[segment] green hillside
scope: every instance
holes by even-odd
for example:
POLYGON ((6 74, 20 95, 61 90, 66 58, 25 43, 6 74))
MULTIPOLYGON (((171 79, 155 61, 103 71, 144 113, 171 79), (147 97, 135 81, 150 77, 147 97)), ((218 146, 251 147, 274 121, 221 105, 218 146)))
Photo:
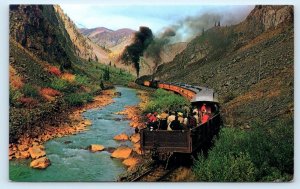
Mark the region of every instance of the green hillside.
POLYGON ((25 133, 33 137, 41 132, 46 124, 58 124, 63 121, 67 121, 67 117, 62 113, 66 113, 74 107, 82 105, 93 100, 93 96, 98 95, 103 88, 111 87, 113 83, 125 85, 134 79, 131 75, 122 70, 110 66, 106 66, 97 62, 83 60, 75 54, 74 47, 64 27, 60 18, 55 11, 52 5, 10 5, 10 42, 9 46, 10 50, 10 142, 16 142, 21 135, 25 133))

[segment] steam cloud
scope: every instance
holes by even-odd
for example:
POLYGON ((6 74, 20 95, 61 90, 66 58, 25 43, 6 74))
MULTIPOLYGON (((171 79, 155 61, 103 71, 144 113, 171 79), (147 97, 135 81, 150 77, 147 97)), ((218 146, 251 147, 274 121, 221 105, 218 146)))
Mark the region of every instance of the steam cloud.
POLYGON ((144 54, 146 57, 150 57, 154 62, 154 67, 153 72, 154 74, 158 66, 161 62, 161 58, 160 53, 164 49, 166 45, 173 43, 184 41, 188 41, 200 34, 204 31, 214 26, 219 23, 223 26, 228 25, 233 25, 238 23, 245 19, 248 14, 253 8, 253 6, 248 6, 250 7, 245 7, 239 10, 235 10, 231 12, 213 13, 205 13, 200 15, 194 16, 189 16, 167 27, 163 28, 161 32, 159 32, 151 43, 146 50, 144 54))

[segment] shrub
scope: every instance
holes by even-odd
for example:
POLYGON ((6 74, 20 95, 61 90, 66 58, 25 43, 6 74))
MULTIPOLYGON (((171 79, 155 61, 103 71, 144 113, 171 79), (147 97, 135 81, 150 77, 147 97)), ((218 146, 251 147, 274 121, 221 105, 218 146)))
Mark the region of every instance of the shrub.
POLYGON ((43 95, 56 96, 60 95, 60 92, 54 89, 47 87, 48 88, 43 88, 40 90, 40 94, 43 95))
POLYGON ((215 141, 215 145, 208 154, 207 159, 203 155, 199 155, 199 160, 195 162, 194 171, 200 181, 273 181, 277 180, 286 181, 293 179, 294 153, 293 148, 294 144, 293 135, 293 120, 286 121, 277 121, 272 124, 267 125, 256 124, 252 124, 250 132, 234 128, 223 128, 220 133, 219 139, 215 141), (237 178, 237 174, 241 174, 240 178, 237 178))
POLYGON ((61 75, 61 73, 60 69, 54 66, 50 66, 52 67, 49 67, 48 71, 50 71, 48 72, 54 75, 59 76, 61 75))
POLYGON ((9 89, 9 102, 11 106, 16 106, 20 105, 20 104, 18 100, 21 96, 22 98, 22 95, 20 91, 16 89, 13 89, 11 86, 9 89))
POLYGON ((75 84, 73 84, 65 80, 58 78, 54 78, 50 84, 50 87, 56 90, 64 92, 68 92, 70 93, 74 92, 79 88, 77 87, 80 87, 75 84))
POLYGON ((88 77, 80 75, 76 75, 75 77, 75 81, 79 84, 84 85, 89 85, 90 83, 90 81, 88 77))
POLYGON ((81 106, 86 103, 88 102, 92 102, 93 100, 93 98, 91 94, 85 93, 77 94, 79 93, 72 93, 68 95, 65 98, 66 101, 69 106, 81 106))
POLYGON ((20 104, 25 105, 23 106, 31 108, 34 107, 38 104, 38 101, 35 99, 31 97, 21 97, 19 100, 20 104))
POLYGON ((202 154, 194 167, 195 171, 195 174, 200 181, 205 181, 212 182, 210 181, 218 182, 222 181, 223 182, 228 182, 251 181, 255 181, 255 175, 256 169, 254 165, 251 161, 249 154, 241 152, 237 154, 231 153, 225 154, 215 153, 214 152, 209 155, 214 157, 209 159, 205 160, 205 158, 202 154))
POLYGON ((70 73, 65 73, 61 75, 61 79, 71 82, 73 82, 75 79, 75 75, 74 75, 70 73))
POLYGON ((39 97, 39 93, 37 88, 29 84, 25 84, 22 89, 22 92, 25 96, 35 98, 39 97))

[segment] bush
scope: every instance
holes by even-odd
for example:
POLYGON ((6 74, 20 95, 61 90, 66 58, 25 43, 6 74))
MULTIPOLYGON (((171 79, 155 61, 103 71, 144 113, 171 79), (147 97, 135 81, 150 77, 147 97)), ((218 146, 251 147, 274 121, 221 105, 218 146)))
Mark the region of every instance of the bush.
POLYGON ((219 139, 215 141, 215 145, 208 154, 207 158, 203 155, 199 155, 199 160, 196 162, 193 170, 200 181, 276 181, 274 180, 287 181, 292 180, 294 169, 294 150, 293 127, 293 120, 288 120, 284 121, 277 121, 272 124, 267 125, 253 124, 251 126, 251 130, 245 131, 234 128, 223 128, 220 133, 219 139), (236 176, 240 174, 239 178, 236 176))
POLYGON ((155 91, 151 96, 150 102, 147 104, 144 110, 144 112, 151 112, 168 110, 180 110, 183 106, 187 105, 188 107, 190 104, 190 102, 188 100, 181 96, 175 94, 171 92, 166 91, 162 89, 159 89, 155 91))
POLYGON ((9 102, 11 106, 16 106, 20 105, 19 101, 18 101, 22 95, 20 91, 12 88, 11 86, 9 89, 9 102))
POLYGON ((61 74, 61 73, 60 69, 54 66, 51 66, 49 69, 49 73, 53 74, 57 76, 60 76, 61 74))
POLYGON ((65 95, 65 99, 68 105, 71 106, 81 106, 86 103, 88 102, 92 102, 93 100, 93 98, 91 94, 85 93, 72 93, 70 94, 66 96, 65 95))
POLYGON ((80 75, 76 75, 75 80, 78 84, 85 85, 85 86, 90 84, 91 83, 88 77, 80 75))
POLYGON ((74 84, 71 83, 65 80, 57 78, 54 78, 50 84, 50 86, 48 86, 56 90, 69 93, 75 92, 79 87, 78 85, 74 84))
POLYGON ((40 91, 41 95, 48 95, 54 97, 52 96, 56 96, 60 95, 60 92, 54 89, 48 87, 46 88, 42 88, 40 91))
POLYGON ((39 97, 39 92, 37 88, 29 84, 25 84, 22 89, 22 92, 25 96, 35 98, 39 97))
POLYGON ((202 155, 194 166, 195 174, 200 181, 217 182, 230 182, 251 181, 255 181, 255 175, 256 169, 254 165, 251 161, 249 154, 241 152, 238 154, 230 153, 226 154, 214 153, 209 154, 215 158, 210 158, 206 160, 204 156, 202 155))

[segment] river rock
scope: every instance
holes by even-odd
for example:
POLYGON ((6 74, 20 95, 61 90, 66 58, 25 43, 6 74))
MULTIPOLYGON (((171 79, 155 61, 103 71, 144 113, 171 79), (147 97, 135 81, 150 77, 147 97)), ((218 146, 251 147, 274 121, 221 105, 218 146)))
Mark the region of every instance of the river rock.
POLYGON ((131 158, 126 159, 122 162, 123 164, 129 167, 133 167, 138 163, 138 159, 133 157, 129 157, 131 158))
POLYGON ((41 145, 37 146, 34 146, 29 148, 28 152, 30 153, 31 158, 35 159, 45 156, 46 154, 44 150, 44 147, 41 145))
POLYGON ((133 150, 128 147, 120 147, 116 149, 111 155, 111 157, 115 158, 124 159, 125 159, 129 157, 132 151, 133 150))
POLYGON ((114 139, 115 140, 128 140, 129 139, 128 135, 124 134, 126 133, 122 133, 120 134, 115 136, 114 139))
POLYGON ((134 143, 136 143, 140 141, 140 134, 138 133, 133 134, 130 138, 130 140, 134 143))
POLYGON ((26 159, 30 157, 30 153, 27 151, 23 151, 16 153, 15 157, 18 159, 26 159))
POLYGON ((46 168, 51 164, 49 159, 47 157, 44 157, 34 160, 30 163, 30 167, 40 169, 44 169, 46 168))
POLYGON ((17 146, 19 147, 17 147, 19 151, 27 151, 29 147, 27 145, 21 144, 19 145, 17 146))
POLYGON ((121 92, 116 92, 115 91, 114 96, 120 97, 118 96, 121 96, 121 92))
POLYGON ((140 143, 135 143, 133 146, 133 151, 140 155, 142 154, 141 148, 140 147, 140 143))
POLYGON ((83 121, 83 124, 87 126, 93 125, 91 124, 93 123, 89 120, 87 119, 83 121))
POLYGON ((102 145, 95 144, 91 144, 90 147, 90 151, 95 152, 104 150, 105 147, 102 145))

